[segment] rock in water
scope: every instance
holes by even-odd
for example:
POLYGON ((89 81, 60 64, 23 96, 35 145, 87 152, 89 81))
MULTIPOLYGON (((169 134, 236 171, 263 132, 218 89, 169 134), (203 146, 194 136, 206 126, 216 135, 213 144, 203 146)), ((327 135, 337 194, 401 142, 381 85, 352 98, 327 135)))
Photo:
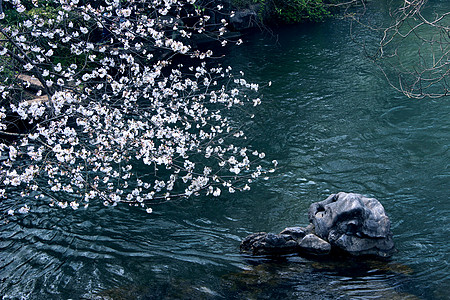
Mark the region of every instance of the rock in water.
POLYGON ((331 250, 331 246, 328 242, 313 234, 309 234, 304 237, 304 238, 300 240, 299 245, 302 251, 308 254, 319 255, 324 255, 329 254, 331 250))
POLYGON ((382 257, 390 257, 395 250, 390 227, 390 222, 380 202, 373 198, 368 198, 358 194, 340 192, 330 196, 324 201, 313 203, 309 209, 309 219, 310 223, 306 228, 300 227, 288 227, 278 234, 261 232, 250 235, 243 240, 240 247, 241 251, 257 255, 276 255, 290 253, 295 253, 313 255, 326 255, 331 253, 335 250, 343 251, 352 255, 372 255, 382 257))
POLYGON ((297 251, 298 245, 297 241, 288 235, 276 235, 272 233, 259 232, 248 236, 241 242, 240 248, 241 252, 245 252, 250 253, 254 255, 276 255, 283 254, 292 253, 297 251))
POLYGON ((309 209, 309 220, 314 226, 314 231, 316 235, 330 243, 332 247, 336 247, 353 255, 376 255, 382 257, 390 257, 394 251, 394 244, 390 227, 390 222, 380 202, 373 198, 368 198, 358 194, 340 192, 340 193, 329 196, 326 200, 312 204, 309 209))

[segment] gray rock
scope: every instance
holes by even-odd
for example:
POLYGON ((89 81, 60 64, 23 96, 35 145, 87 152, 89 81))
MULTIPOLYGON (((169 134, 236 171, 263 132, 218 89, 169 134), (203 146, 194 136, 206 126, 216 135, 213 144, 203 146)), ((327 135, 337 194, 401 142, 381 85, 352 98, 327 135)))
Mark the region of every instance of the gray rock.
POLYGON ((392 234, 390 230, 390 221, 385 212, 383 207, 379 201, 373 198, 367 198, 359 194, 347 193, 340 193, 329 196, 326 200, 312 204, 309 209, 309 220, 314 226, 315 234, 321 238, 327 240, 331 245, 347 252, 353 255, 375 255, 383 257, 389 257, 394 251, 394 243, 392 239, 392 234))
POLYGON ((292 237, 294 239, 298 241, 305 237, 308 233, 312 233, 305 228, 301 227, 286 227, 282 232, 281 230, 280 235, 288 235, 292 237))
POLYGON ((310 223, 306 228, 300 227, 287 227, 279 234, 275 234, 262 232, 253 234, 244 239, 241 244, 241 251, 258 255, 268 255, 292 253, 323 255, 339 250, 355 256, 364 255, 372 255, 382 257, 390 257, 395 251, 394 244, 390 227, 390 221, 379 201, 373 198, 367 198, 360 194, 346 193, 341 193, 330 195, 326 200, 312 204, 309 209, 309 219, 310 223))
POLYGON ((324 255, 329 254, 331 250, 331 246, 328 242, 313 234, 308 234, 300 241, 299 246, 302 252, 305 252, 311 254, 320 255, 324 255))
POLYGON ((235 13, 230 19, 230 24, 233 28, 235 30, 239 31, 256 27, 258 23, 257 20, 258 17, 256 12, 252 9, 244 9, 236 12, 235 13))
POLYGON ((249 253, 255 255, 275 255, 291 253, 296 252, 298 248, 298 242, 289 235, 284 235, 278 234, 278 235, 271 233, 260 232, 247 236, 241 243, 240 248, 241 252, 249 253))

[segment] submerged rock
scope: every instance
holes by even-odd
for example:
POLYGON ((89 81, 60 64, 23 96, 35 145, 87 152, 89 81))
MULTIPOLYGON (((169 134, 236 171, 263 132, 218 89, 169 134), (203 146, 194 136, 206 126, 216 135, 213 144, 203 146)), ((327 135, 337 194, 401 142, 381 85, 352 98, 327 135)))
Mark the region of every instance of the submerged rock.
POLYGON ((326 200, 312 204, 309 209, 309 219, 310 223, 306 228, 300 227, 288 227, 278 234, 261 232, 250 235, 241 242, 241 251, 257 255, 273 255, 291 253, 322 255, 330 254, 334 250, 343 251, 353 256, 366 255, 372 255, 380 257, 390 257, 395 250, 389 219, 385 213, 384 208, 378 200, 358 194, 340 192, 342 193, 330 195, 326 200))

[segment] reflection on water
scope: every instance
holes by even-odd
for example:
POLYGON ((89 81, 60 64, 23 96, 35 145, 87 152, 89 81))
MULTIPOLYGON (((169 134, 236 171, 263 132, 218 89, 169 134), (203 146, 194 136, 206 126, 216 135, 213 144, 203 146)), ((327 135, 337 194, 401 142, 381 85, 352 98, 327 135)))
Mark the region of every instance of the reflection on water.
POLYGON ((175 277, 156 284, 121 286, 102 291, 100 296, 118 299, 127 299, 139 297, 146 299, 239 299, 365 299, 373 297, 373 291, 377 291, 378 298, 389 299, 420 299, 414 295, 403 292, 401 286, 407 280, 411 270, 404 266, 371 261, 313 262, 293 257, 278 261, 251 261, 243 270, 236 272, 228 272, 217 277, 213 285, 206 286, 203 278, 185 278, 175 277))
POLYGON ((172 202, 155 207, 155 213, 149 216, 143 210, 123 206, 114 208, 92 207, 87 210, 70 211, 50 208, 44 205, 34 206, 32 215, 18 216, 0 227, 0 294, 4 298, 55 299, 68 298, 81 299, 363 299, 445 299, 450 282, 448 231, 450 222, 449 185, 450 106, 447 99, 418 101, 404 98, 392 90, 373 66, 362 57, 360 49, 348 39, 348 27, 337 20, 319 25, 283 28, 275 41, 263 33, 250 36, 244 45, 231 49, 226 63, 242 68, 250 81, 263 83, 271 80, 274 84, 263 91, 263 104, 255 114, 254 124, 246 130, 253 133, 255 146, 266 152, 269 160, 276 158, 282 167, 270 180, 259 182, 251 192, 223 196, 219 199, 201 198, 172 202), (238 254, 239 241, 250 233, 260 231, 279 232, 284 226, 307 225, 307 210, 310 204, 338 191, 356 192, 380 199, 390 217, 398 252, 388 263, 348 260, 331 262, 289 257, 277 262, 260 260, 252 261, 238 254))

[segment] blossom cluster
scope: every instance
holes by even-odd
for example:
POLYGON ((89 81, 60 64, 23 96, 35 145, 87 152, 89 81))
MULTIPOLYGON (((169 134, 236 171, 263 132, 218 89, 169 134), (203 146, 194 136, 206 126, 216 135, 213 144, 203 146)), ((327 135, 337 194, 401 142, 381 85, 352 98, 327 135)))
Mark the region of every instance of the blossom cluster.
MULTIPOLYGON (((179 197, 203 194, 214 196, 250 189, 250 184, 257 178, 274 170, 259 165, 265 154, 251 148, 239 122, 234 119, 235 109, 260 104, 260 99, 256 97, 259 86, 248 82, 229 67, 213 64, 208 58, 214 55, 212 50, 198 51, 190 42, 192 36, 207 31, 208 22, 214 22, 206 9, 201 9, 192 1, 173 0, 95 1, 62 0, 53 2, 52 14, 33 14, 17 0, 7 2, 21 14, 21 21, 0 30, 4 38, 0 46, 3 65, 15 74, 25 74, 40 82, 41 88, 33 95, 24 96, 25 83, 10 77, 0 84, 0 133, 7 133, 9 126, 7 114, 12 114, 29 126, 15 138, 0 143, 0 197, 6 198, 10 190, 21 189, 23 195, 51 199, 49 205, 65 208, 87 207, 92 201, 99 201, 108 206, 124 203, 142 206, 150 213, 152 204, 179 197), (189 25, 186 19, 196 21, 189 25)), ((217 39, 221 42, 226 22, 218 22, 217 39)), ((28 205, 17 210, 22 213, 31 209, 28 205)), ((14 214, 14 208, 10 208, 7 214, 14 214)), ((221 6, 208 9, 218 10, 221 6)))

